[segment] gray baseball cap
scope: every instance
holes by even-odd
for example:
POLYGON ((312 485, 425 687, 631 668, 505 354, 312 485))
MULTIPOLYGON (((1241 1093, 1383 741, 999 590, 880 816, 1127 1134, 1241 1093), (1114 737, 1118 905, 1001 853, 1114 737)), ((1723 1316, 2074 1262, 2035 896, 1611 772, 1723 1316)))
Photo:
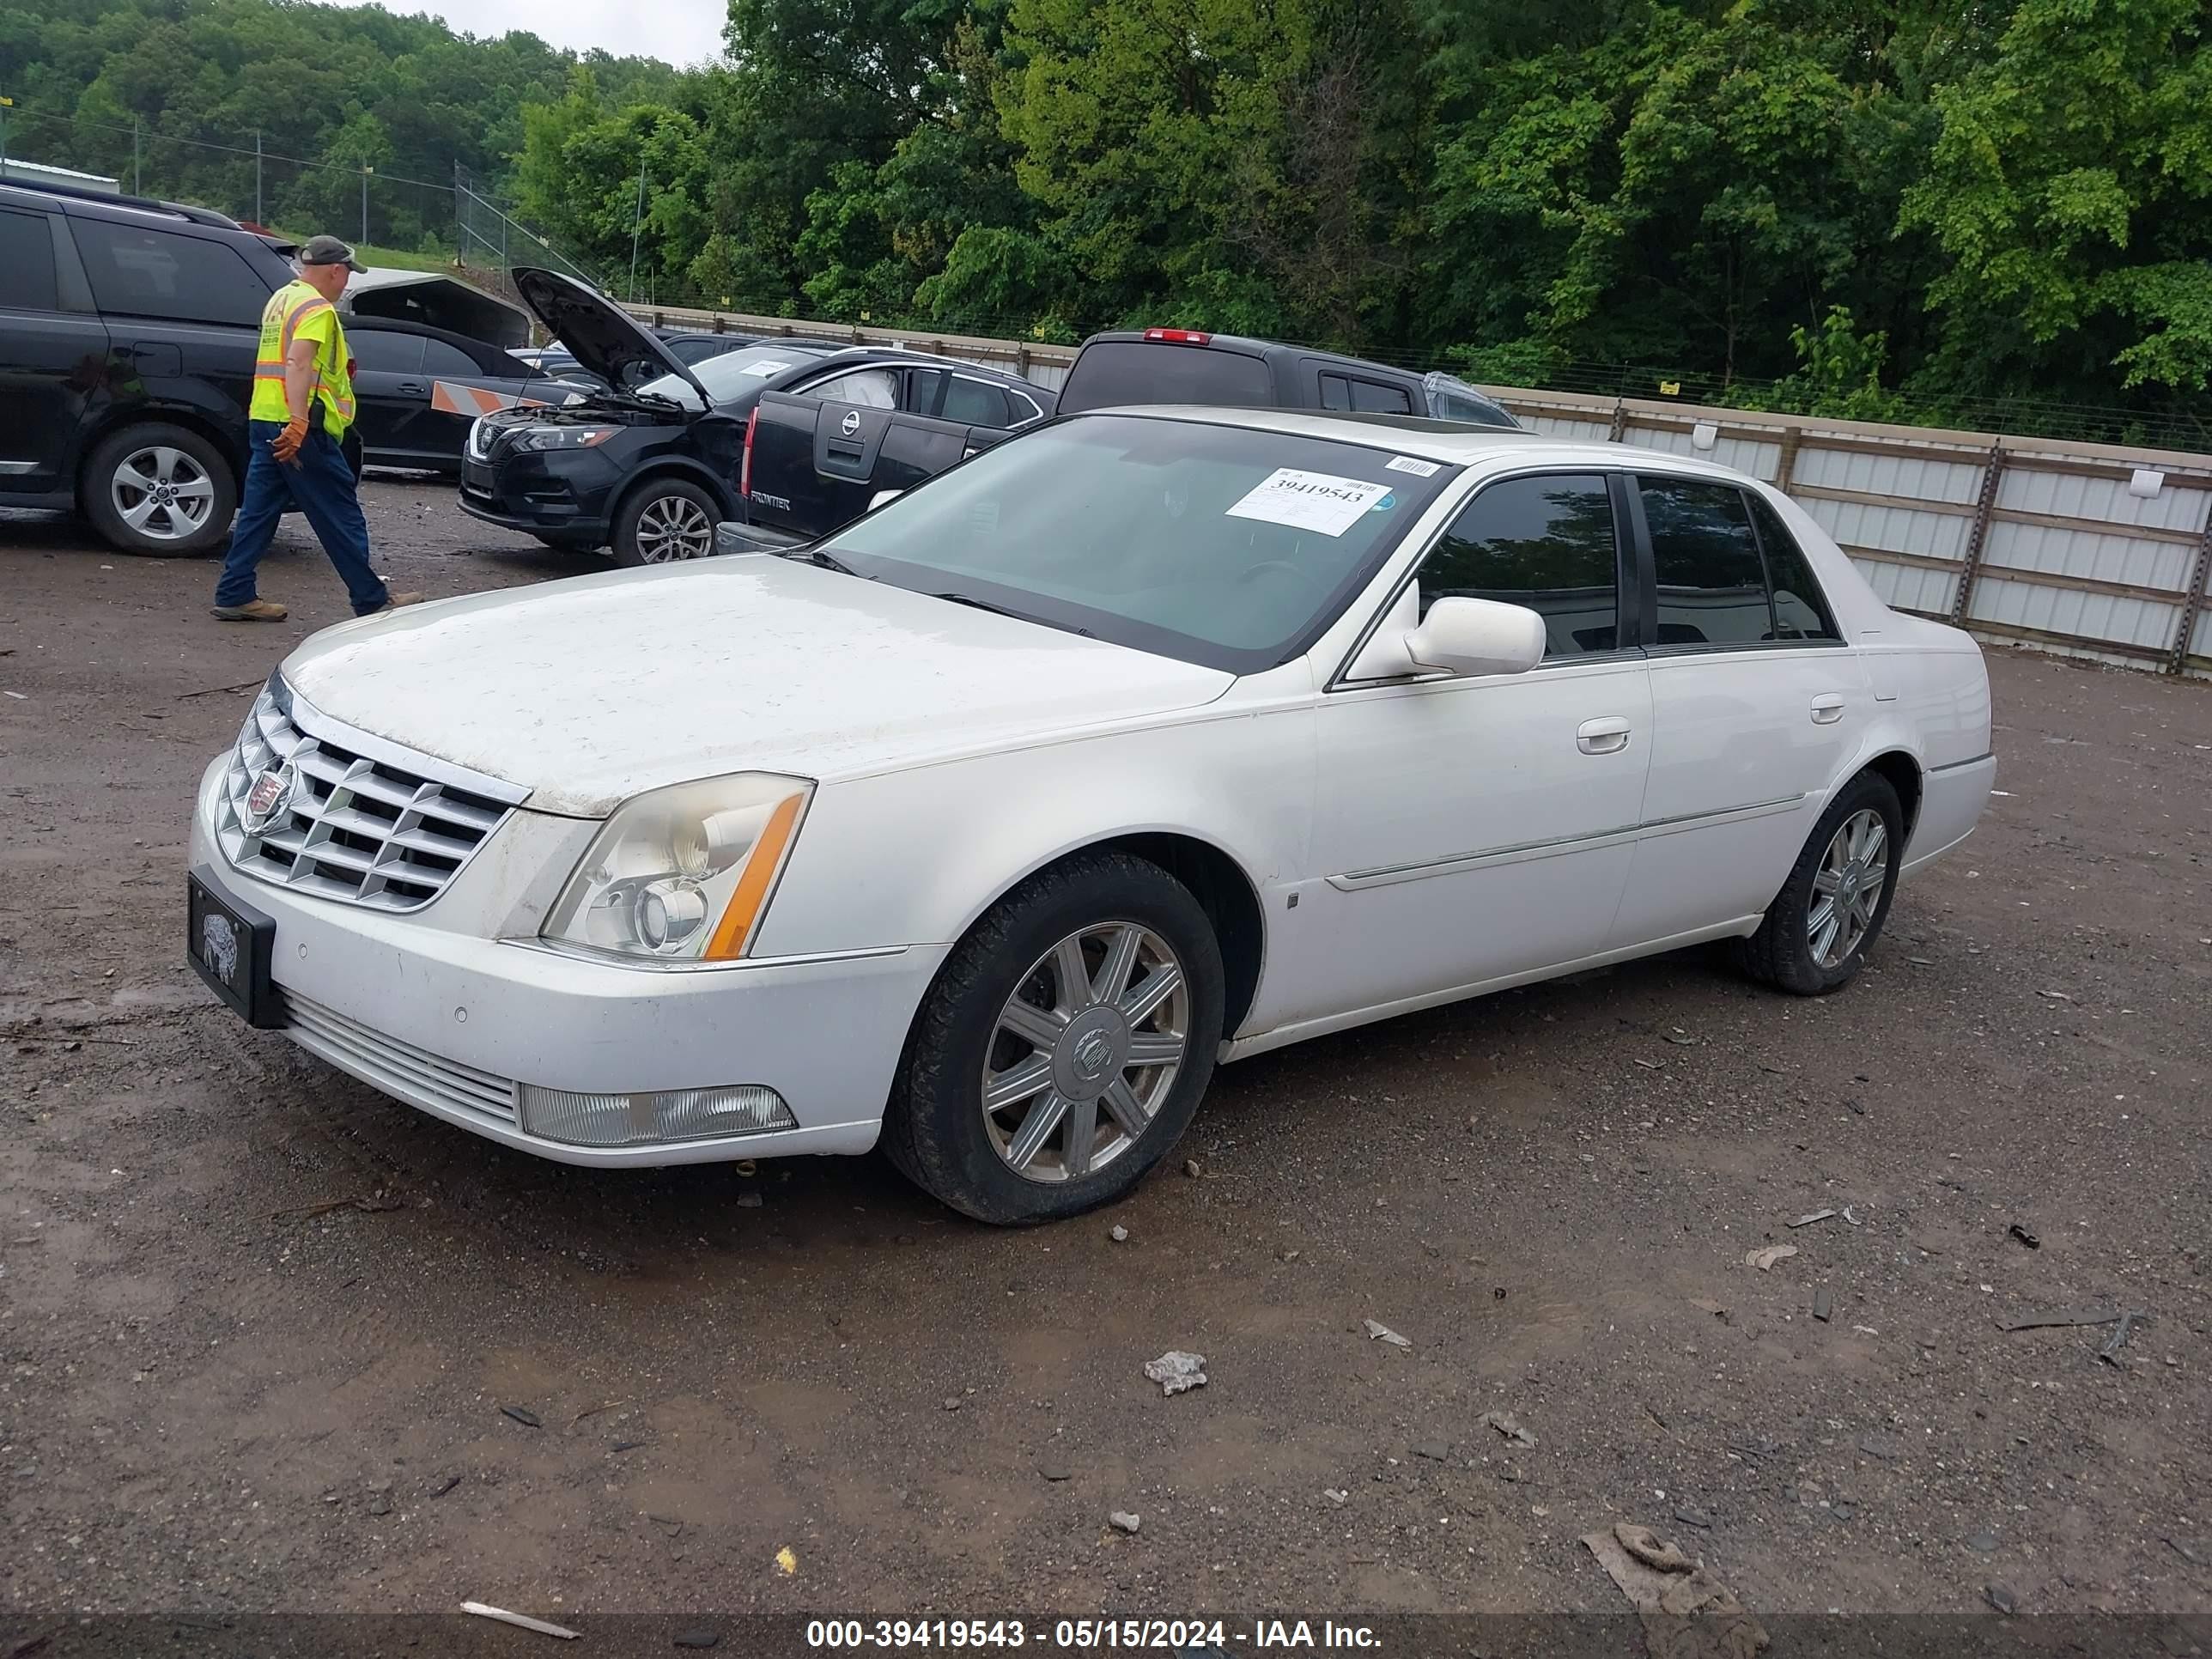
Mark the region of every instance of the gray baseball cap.
POLYGON ((301 265, 343 265, 358 275, 366 270, 356 259, 353 247, 334 235, 320 234, 310 238, 296 255, 301 265))

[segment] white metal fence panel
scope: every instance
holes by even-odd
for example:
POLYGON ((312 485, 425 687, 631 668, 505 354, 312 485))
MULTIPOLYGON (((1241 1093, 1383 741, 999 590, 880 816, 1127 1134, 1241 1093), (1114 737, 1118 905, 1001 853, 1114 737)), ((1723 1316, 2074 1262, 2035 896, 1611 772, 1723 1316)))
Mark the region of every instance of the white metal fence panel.
POLYGON ((2170 643, 2179 614, 2179 604, 2161 604, 2130 596, 2006 580, 2000 570, 1984 566, 1972 590, 1967 621, 2061 636, 2087 647, 2119 645, 2155 653, 2170 643))
POLYGON ((1524 424, 1544 434, 1577 441, 1605 441, 1611 436, 1610 421, 1583 419, 1538 409, 1522 417, 1524 424))
POLYGON ((1797 455, 1790 488, 1835 489, 1903 501, 1948 502, 1971 507, 1980 492, 1984 468, 1981 463, 1934 459, 1903 451, 1885 454, 1821 447, 1810 436, 1797 455))
POLYGON ((1711 448, 1698 448, 1692 429, 1641 427, 1631 422, 1623 431, 1623 441, 1630 445, 1717 463, 1771 483, 1778 475, 1781 450, 1779 437, 1768 441, 1717 434, 1711 448))
POLYGON ((2167 591, 2179 599, 2194 561, 2192 544, 2166 540, 2154 541, 2084 527, 2078 529, 1995 519, 1989 526, 1984 552, 1984 565, 1993 572, 1996 567, 2167 591))
POLYGON ((2038 468, 2035 456, 2014 456, 2001 480, 1996 507, 2169 531, 2192 540, 2205 523, 2208 491, 2150 467, 2160 478, 2157 494, 2146 497, 2130 494, 2127 480, 2038 468))
POLYGON ((1884 603, 1895 609, 1936 616, 1948 615, 1956 590, 1958 573, 1873 559, 1853 553, 1852 562, 1884 603))

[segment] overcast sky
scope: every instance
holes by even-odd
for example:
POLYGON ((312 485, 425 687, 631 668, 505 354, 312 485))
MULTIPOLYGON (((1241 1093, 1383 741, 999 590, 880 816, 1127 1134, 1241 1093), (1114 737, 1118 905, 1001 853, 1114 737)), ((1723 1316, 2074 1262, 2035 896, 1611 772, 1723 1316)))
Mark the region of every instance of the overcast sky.
POLYGON ((554 46, 585 51, 597 46, 619 56, 648 56, 685 66, 720 54, 727 0, 644 0, 644 3, 618 4, 616 0, 382 0, 386 8, 399 14, 427 9, 461 33, 495 37, 517 29, 533 33, 554 46))

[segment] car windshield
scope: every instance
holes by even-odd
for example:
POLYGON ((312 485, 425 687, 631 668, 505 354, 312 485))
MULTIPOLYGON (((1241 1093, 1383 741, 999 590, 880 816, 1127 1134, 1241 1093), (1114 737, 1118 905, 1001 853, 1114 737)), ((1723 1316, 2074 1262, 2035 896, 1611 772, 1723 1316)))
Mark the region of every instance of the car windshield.
MULTIPOLYGON (((807 361, 817 354, 783 347, 763 345, 738 348, 697 364, 690 371, 716 404, 726 404, 762 391, 772 378, 807 361)), ((662 398, 694 410, 699 407, 698 394, 686 378, 673 374, 659 376, 637 389, 641 394, 662 398)))
POLYGON ((1088 415, 1006 440, 834 536, 821 549, 864 576, 978 605, 1137 648, 1239 673, 1269 668, 1309 648, 1457 470, 1382 448, 1200 421, 1088 415))

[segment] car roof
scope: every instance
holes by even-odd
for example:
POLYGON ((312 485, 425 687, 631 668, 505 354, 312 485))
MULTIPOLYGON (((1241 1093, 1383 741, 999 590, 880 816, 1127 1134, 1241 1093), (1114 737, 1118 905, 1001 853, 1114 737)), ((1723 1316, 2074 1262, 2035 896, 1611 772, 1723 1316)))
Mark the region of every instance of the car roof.
POLYGON ((78 185, 6 179, 0 180, 0 191, 23 193, 46 198, 68 213, 80 216, 99 216, 88 210, 121 210, 178 219, 203 227, 253 234, 234 218, 213 210, 78 185))
POLYGON ((472 355, 487 352, 505 357, 514 356, 514 350, 471 336, 407 319, 386 317, 348 312, 343 317, 343 327, 350 333, 366 331, 386 331, 406 333, 447 343, 472 355))
MULTIPOLYGON (((841 347, 821 344, 817 346, 831 358, 855 362, 938 368, 1050 396, 1052 389, 1040 386, 1024 377, 993 366, 899 344, 868 344, 841 347)), ((782 346, 786 341, 767 337, 758 344, 782 346)))
POLYGON ((1346 442, 1449 465, 1468 466, 1496 460, 1562 462, 1607 469, 1647 465, 1741 481, 1744 475, 1721 465, 1694 458, 1599 441, 1562 438, 1529 430, 1475 425, 1405 415, 1334 413, 1277 409, 1247 409, 1198 405, 1134 405, 1103 408, 1060 417, 1070 422, 1111 415, 1230 426, 1346 442))
POLYGON ((1146 344, 1176 349, 1227 349, 1270 359, 1290 357, 1381 373, 1419 381, 1423 373, 1323 349, 1298 345, 1281 341, 1205 331, 1205 340, 1154 340, 1145 331, 1109 331, 1089 337, 1082 343, 1086 347, 1095 343, 1146 344))

